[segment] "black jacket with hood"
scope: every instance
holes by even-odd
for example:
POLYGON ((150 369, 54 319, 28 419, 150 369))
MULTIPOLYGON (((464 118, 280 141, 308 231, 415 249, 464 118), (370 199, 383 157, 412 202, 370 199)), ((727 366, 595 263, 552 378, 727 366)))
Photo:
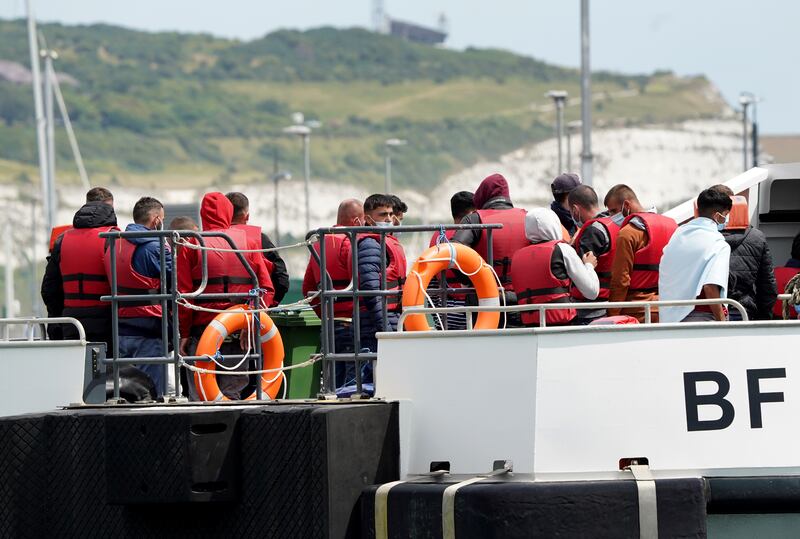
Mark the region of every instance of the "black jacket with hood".
MULTIPOLYGON (((47 264, 41 287, 41 295, 49 317, 71 316, 76 318, 83 324, 89 341, 105 341, 110 345, 111 324, 110 307, 65 309, 63 284, 60 266, 62 236, 56 240, 53 250, 47 258, 47 264)), ((116 226, 117 221, 113 206, 100 202, 90 202, 81 207, 73 217, 73 228, 82 229, 116 226)), ((71 325, 65 325, 61 328, 57 327, 48 328, 48 333, 51 339, 70 339, 77 338, 77 333, 71 325)))
POLYGON ((777 292, 773 268, 773 263, 766 238, 762 232, 752 227, 741 230, 723 230, 723 235, 731 249, 728 297, 740 302, 745 308, 750 319, 759 320, 767 320, 771 318, 772 309, 776 300, 777 292))

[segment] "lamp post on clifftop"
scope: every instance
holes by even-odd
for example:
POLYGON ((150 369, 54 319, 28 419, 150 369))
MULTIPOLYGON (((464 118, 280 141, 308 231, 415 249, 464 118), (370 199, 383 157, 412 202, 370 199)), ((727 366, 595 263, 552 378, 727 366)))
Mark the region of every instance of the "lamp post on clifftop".
POLYGON ((398 147, 406 145, 407 141, 403 139, 392 138, 385 141, 385 193, 387 194, 391 193, 392 184, 391 169, 391 151, 392 147, 398 147))
POLYGON ((321 127, 321 122, 313 121, 304 122, 304 117, 302 113, 294 113, 292 117, 294 124, 283 129, 284 133, 301 137, 303 142, 304 164, 305 216, 305 225, 306 231, 310 230, 310 177, 311 173, 310 168, 310 137, 312 128, 321 127))
POLYGON ((562 140, 563 136, 563 113, 568 93, 562 90, 551 90, 545 96, 553 99, 556 111, 556 125, 555 125, 558 149, 558 169, 557 167, 556 175, 560 174, 564 172, 563 165, 562 140))
POLYGON ((581 103, 582 137, 581 170, 582 182, 587 185, 592 186, 592 179, 593 157, 591 147, 591 106, 592 102, 591 89, 590 48, 589 0, 581 0, 581 103))
POLYGON ((275 245, 281 245, 279 222, 279 182, 282 180, 290 180, 292 177, 291 173, 287 171, 280 171, 273 174, 272 179, 274 183, 274 213, 275 235, 275 245))

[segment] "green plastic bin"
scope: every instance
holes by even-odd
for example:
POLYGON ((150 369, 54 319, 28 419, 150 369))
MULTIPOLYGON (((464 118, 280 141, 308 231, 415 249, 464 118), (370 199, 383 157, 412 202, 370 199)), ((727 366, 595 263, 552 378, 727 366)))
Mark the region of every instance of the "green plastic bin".
MULTIPOLYGON (((312 355, 320 352, 320 331, 321 321, 312 310, 288 310, 274 312, 270 314, 280 333, 283 342, 285 355, 284 365, 288 366, 303 363, 312 355)), ((285 371, 287 387, 286 398, 291 399, 316 399, 319 391, 321 370, 321 362, 317 362, 307 367, 285 371)), ((282 388, 278 395, 284 394, 282 388)))

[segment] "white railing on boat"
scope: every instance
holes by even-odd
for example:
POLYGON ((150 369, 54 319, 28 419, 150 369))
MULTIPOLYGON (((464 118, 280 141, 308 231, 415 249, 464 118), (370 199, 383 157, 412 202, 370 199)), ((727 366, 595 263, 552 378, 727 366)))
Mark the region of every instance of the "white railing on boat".
POLYGON ((34 329, 38 326, 42 327, 42 332, 44 332, 44 325, 49 324, 70 324, 74 326, 78 332, 79 340, 85 345, 86 339, 85 331, 81 323, 77 319, 70 317, 52 317, 42 318, 32 317, 30 318, 0 318, 0 343, 5 342, 21 342, 10 337, 10 326, 25 326, 27 337, 22 341, 35 342, 41 345, 49 343, 58 346, 61 341, 37 340, 34 339, 35 332, 34 329))
MULTIPOLYGON (((744 322, 749 320, 746 310, 738 301, 728 298, 713 298, 706 299, 654 301, 597 302, 536 304, 516 305, 482 306, 430 307, 411 307, 403 310, 398 323, 398 332, 402 332, 405 319, 409 315, 422 314, 471 313, 488 312, 518 312, 539 311, 540 320, 539 327, 546 327, 545 311, 557 309, 593 310, 616 308, 630 309, 635 308, 644 308, 644 324, 652 324, 652 308, 656 307, 724 305, 728 305, 738 310, 744 322)), ((466 316, 467 329, 471 331, 473 322, 471 316, 466 316)))

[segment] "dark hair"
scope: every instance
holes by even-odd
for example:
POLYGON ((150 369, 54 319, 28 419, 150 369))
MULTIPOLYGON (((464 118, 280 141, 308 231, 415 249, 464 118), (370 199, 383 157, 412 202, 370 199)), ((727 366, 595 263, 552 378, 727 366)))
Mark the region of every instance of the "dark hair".
POLYGON ((233 217, 238 218, 243 217, 249 210, 249 200, 243 193, 237 192, 230 192, 226 194, 226 196, 233 206, 233 217))
POLYGON ((585 185, 579 185, 570 192, 568 196, 569 204, 570 206, 574 204, 586 209, 595 208, 597 207, 599 203, 597 195, 595 191, 591 186, 585 185))
POLYGON ((729 187, 723 184, 718 184, 713 186, 709 189, 712 189, 720 192, 728 196, 734 196, 734 194, 733 190, 729 187))
POLYGON ((113 194, 107 189, 103 187, 94 187, 89 190, 86 194, 86 203, 95 202, 105 202, 109 200, 113 201, 114 199, 113 194))
POLYGON ((563 204, 564 201, 567 200, 568 196, 569 196, 569 192, 565 192, 561 193, 553 193, 554 200, 559 204, 563 204))
POLYGON ((169 230, 191 230, 195 228, 199 228, 198 224, 196 223, 194 219, 188 216, 179 216, 172 219, 169 225, 169 230))
POLYGON ((450 200, 451 214, 454 219, 459 219, 471 212, 472 210, 476 209, 473 200, 473 193, 468 191, 460 191, 453 195, 450 200))
POLYGON ((402 201, 398 196, 391 194, 387 194, 388 198, 391 200, 391 204, 394 213, 405 213, 409 210, 407 204, 402 201))
POLYGON ((714 188, 709 188, 701 192, 697 199, 698 213, 701 216, 708 217, 718 212, 729 211, 732 207, 732 201, 730 196, 714 188))
POLYGON ((381 194, 374 194, 367 197, 364 202, 364 211, 367 212, 373 211, 375 209, 381 207, 389 207, 394 209, 393 199, 389 195, 381 194))
POLYGON ((136 224, 146 224, 150 218, 152 212, 163 208, 162 203, 157 199, 150 197, 142 197, 135 203, 133 210, 133 219, 136 224))
POLYGON ((628 186, 624 184, 617 184, 608 191, 604 199, 604 205, 608 206, 610 201, 615 200, 622 201, 629 200, 639 202, 635 192, 628 186))

